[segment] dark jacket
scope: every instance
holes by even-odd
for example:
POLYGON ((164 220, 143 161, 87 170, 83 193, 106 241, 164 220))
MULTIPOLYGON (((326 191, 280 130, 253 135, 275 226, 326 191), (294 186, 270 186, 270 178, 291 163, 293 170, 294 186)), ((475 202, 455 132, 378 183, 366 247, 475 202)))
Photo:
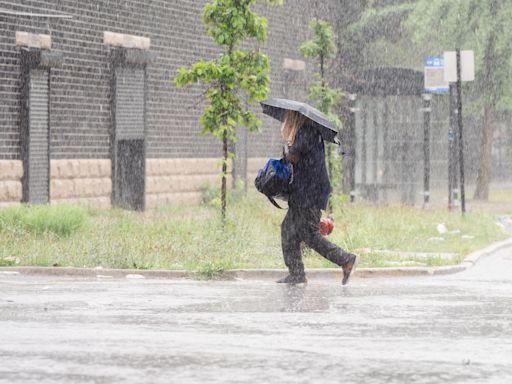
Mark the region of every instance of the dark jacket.
POLYGON ((324 142, 317 129, 309 125, 303 125, 299 130, 293 144, 289 149, 289 156, 299 159, 294 165, 294 179, 291 188, 289 199, 289 205, 304 208, 311 208, 326 209, 331 189, 325 161, 325 155, 324 142))

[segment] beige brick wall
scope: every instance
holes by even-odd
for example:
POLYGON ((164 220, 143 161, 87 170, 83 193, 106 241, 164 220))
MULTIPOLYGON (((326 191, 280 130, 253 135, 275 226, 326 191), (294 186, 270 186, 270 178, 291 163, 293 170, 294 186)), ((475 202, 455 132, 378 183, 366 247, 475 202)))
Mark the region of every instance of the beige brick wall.
POLYGON ((104 159, 76 159, 72 160, 51 160, 51 183, 50 187, 51 199, 51 204, 66 203, 88 206, 98 208, 107 208, 111 207, 111 195, 112 191, 111 170, 111 164, 110 160, 104 159))
POLYGON ((23 175, 23 166, 21 160, 0 160, 0 207, 10 206, 11 205, 20 203, 22 198, 22 188, 21 179, 23 175))
POLYGON ((220 184, 220 180, 219 176, 221 168, 218 158, 193 159, 147 159, 146 164, 146 208, 153 208, 165 204, 197 204, 201 202, 203 186, 207 181, 215 185, 220 184))
MULTIPOLYGON (((152 208, 166 204, 197 204, 201 202, 204 184, 208 182, 214 185, 220 185, 220 165, 218 157, 205 159, 147 159, 146 166, 146 208, 152 208)), ((73 160, 51 160, 51 180, 50 191, 52 204, 66 203, 89 206, 99 208, 111 208, 112 185, 111 174, 111 161, 104 159, 75 159, 73 160)), ((0 207, 19 203, 22 198, 22 189, 21 180, 23 172, 22 162, 2 160, 0 164, 0 207)), ((251 188, 257 172, 265 163, 267 159, 263 158, 251 158, 248 163, 248 183, 251 188)))

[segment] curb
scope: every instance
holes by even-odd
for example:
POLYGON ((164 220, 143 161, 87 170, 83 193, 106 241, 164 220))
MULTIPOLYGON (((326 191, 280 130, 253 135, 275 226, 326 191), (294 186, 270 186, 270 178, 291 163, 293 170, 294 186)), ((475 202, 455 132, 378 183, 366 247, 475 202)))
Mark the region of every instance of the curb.
MULTIPOLYGON (((131 279, 205 279, 203 275, 199 272, 180 270, 144 270, 122 269, 85 268, 65 267, 0 267, 0 275, 20 275, 74 277, 106 279, 124 278, 131 279)), ((429 267, 374 268, 360 268, 355 271, 353 277, 359 278, 429 276, 455 274, 466 270, 472 267, 480 260, 504 248, 512 247, 512 238, 495 243, 481 250, 476 251, 468 255, 460 264, 451 266, 429 267)), ((287 273, 287 269, 234 269, 225 271, 212 277, 217 280, 249 280, 278 279, 287 273)), ((307 277, 318 279, 342 279, 342 272, 341 268, 306 269, 307 277)))

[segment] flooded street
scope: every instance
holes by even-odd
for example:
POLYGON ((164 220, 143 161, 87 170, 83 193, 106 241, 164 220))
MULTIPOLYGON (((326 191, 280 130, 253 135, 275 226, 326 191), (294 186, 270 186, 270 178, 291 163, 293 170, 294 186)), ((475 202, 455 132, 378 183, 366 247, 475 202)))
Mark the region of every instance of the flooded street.
POLYGON ((440 383, 509 383, 512 379, 512 252, 508 249, 484 260, 467 272, 453 276, 424 278, 354 279, 345 288, 336 280, 311 280, 307 286, 288 287, 265 281, 207 282, 151 280, 74 280, 62 278, 0 275, 0 383, 263 383, 267 382, 440 383))

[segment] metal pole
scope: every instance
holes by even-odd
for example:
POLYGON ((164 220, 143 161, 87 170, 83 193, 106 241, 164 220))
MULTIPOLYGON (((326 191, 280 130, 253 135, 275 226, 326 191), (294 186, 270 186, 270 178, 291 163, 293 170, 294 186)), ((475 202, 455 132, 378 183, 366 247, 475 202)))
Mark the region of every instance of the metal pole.
POLYGON ((389 164, 392 158, 390 155, 390 148, 388 131, 389 129, 389 98, 384 97, 383 125, 383 173, 382 177, 383 183, 383 199, 387 204, 388 196, 388 187, 390 183, 389 178, 389 164))
POLYGON ((374 136, 372 145, 373 145, 372 161, 373 165, 372 172, 373 183, 372 190, 372 199, 376 204, 379 200, 378 177, 379 153, 379 128, 378 130, 379 118, 378 114, 379 112, 379 100, 380 99, 376 98, 373 110, 373 127, 372 131, 374 136))
POLYGON ((458 133, 459 155, 460 181, 461 210, 463 215, 465 212, 465 188, 464 169, 463 146, 463 131, 462 108, 462 98, 461 75, 461 59, 460 48, 458 48, 456 52, 457 58, 457 93, 458 125, 459 130, 458 133))
POLYGON ((458 128, 458 119, 457 117, 459 113, 458 106, 457 84, 455 82, 454 89, 455 95, 453 101, 454 118, 453 131, 454 138, 453 142, 452 153, 452 163, 453 167, 452 172, 452 187, 453 205, 456 209, 459 205, 459 189, 458 187, 459 183, 459 179, 458 174, 459 170, 458 147, 459 149, 458 128))
POLYGON ((430 199, 430 141, 431 119, 431 104, 432 94, 422 94, 423 102, 423 109, 424 125, 424 208, 428 207, 430 199))
POLYGON ((361 130, 362 128, 361 143, 361 187, 363 190, 364 199, 368 199, 367 192, 367 142, 368 120, 368 112, 370 105, 367 99, 363 105, 362 114, 362 125, 361 130))
POLYGON ((349 139, 349 147, 347 152, 349 159, 349 166, 348 166, 350 197, 350 201, 353 202, 355 201, 356 189, 356 177, 355 173, 356 161, 356 113, 358 110, 356 107, 357 98, 357 94, 349 94, 350 106, 349 139))
POLYGON ((455 95, 456 93, 454 84, 450 83, 449 88, 449 107, 450 109, 448 139, 448 209, 451 210, 454 205, 453 195, 453 191, 455 187, 454 178, 455 171, 454 160, 455 130, 456 119, 455 116, 456 110, 455 95))

